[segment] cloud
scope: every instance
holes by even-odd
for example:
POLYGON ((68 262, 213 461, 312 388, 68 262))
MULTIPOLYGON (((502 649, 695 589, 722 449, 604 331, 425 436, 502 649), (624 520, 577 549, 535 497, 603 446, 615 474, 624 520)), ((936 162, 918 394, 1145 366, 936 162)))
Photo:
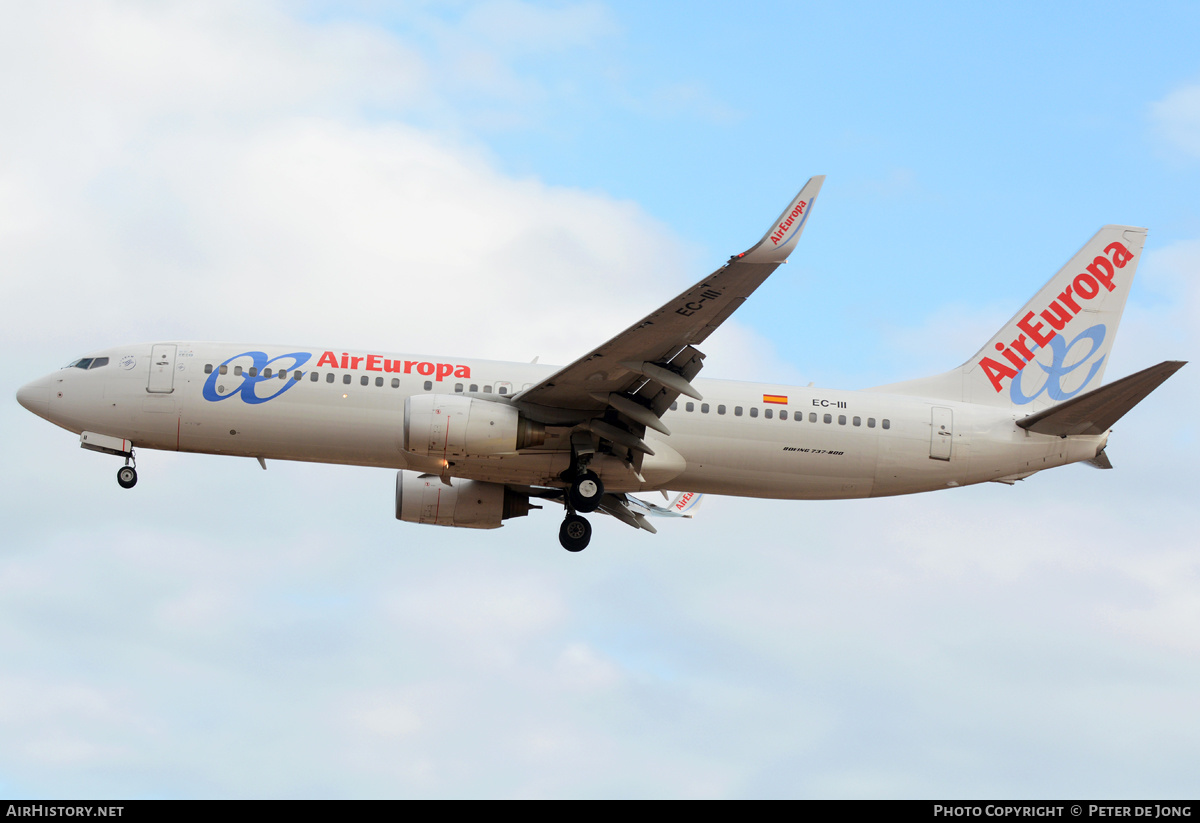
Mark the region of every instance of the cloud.
MULTIPOLYGON (((0 186, 0 213, 9 216, 3 298, 12 305, 37 305, 53 294, 87 292, 94 297, 64 304, 60 321, 82 338, 90 327, 110 328, 113 315, 156 319, 139 324, 155 336, 340 342, 346 346, 491 352, 497 358, 572 358, 619 329, 681 284, 677 241, 633 204, 498 174, 481 151, 434 131, 356 117, 354 113, 388 99, 399 105, 414 95, 425 69, 418 56, 378 32, 344 23, 319 31, 257 7, 195 11, 172 6, 147 10, 101 5, 54 37, 48 54, 17 53, 49 73, 36 92, 10 80, 1 150, 23 159, 0 186), (519 322, 550 290, 566 305, 588 306, 587 311, 546 313, 540 323, 519 322), (647 281, 663 284, 664 292, 627 310, 629 294, 642 295, 647 281), (377 81, 355 84, 379 73, 402 79, 383 89, 377 81), (48 71, 57 57, 65 58, 57 74, 48 71)), ((28 314, 5 330, 16 339, 36 339, 49 330, 28 314)))
POLYGON ((1150 104, 1150 116, 1155 128, 1161 137, 1176 149, 1195 157, 1200 157, 1200 85, 1191 85, 1176 89, 1160 100, 1150 104))

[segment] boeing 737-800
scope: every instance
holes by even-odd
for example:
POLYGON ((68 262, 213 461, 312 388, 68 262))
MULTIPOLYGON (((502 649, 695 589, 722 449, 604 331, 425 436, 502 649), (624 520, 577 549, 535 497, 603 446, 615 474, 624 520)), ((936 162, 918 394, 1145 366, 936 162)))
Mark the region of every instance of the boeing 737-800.
POLYGON ((117 480, 126 489, 137 483, 134 449, 147 448, 256 457, 345 464, 397 468, 395 517, 413 523, 496 529, 507 518, 526 515, 538 499, 565 505, 559 541, 571 552, 586 548, 592 533, 584 514, 598 511, 653 533, 648 515, 685 516, 703 493, 797 499, 858 498, 905 494, 993 481, 1010 484, 1047 468, 1082 461, 1109 468, 1104 451, 1112 424, 1184 364, 1169 360, 1105 386, 1100 385, 1147 232, 1140 228, 1106 225, 1003 327, 959 368, 931 377, 859 391, 697 379, 704 357, 699 347, 795 249, 825 178, 812 177, 758 243, 638 322, 565 367, 421 355, 255 344, 165 342, 130 345, 95 352, 21 388, 16 397, 28 410, 80 436, 82 447, 125 458, 117 480), (632 497, 632 493, 687 488, 665 507, 632 497))

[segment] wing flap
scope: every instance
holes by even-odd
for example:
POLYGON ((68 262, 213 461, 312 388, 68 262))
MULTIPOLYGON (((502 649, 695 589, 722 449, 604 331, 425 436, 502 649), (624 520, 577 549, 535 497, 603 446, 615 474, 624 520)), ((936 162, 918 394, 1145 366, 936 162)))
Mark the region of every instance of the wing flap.
POLYGON ((1187 361, 1166 361, 1068 400, 1050 408, 1017 421, 1018 426, 1037 433, 1061 436, 1102 434, 1110 429, 1113 424, 1184 365, 1187 361))

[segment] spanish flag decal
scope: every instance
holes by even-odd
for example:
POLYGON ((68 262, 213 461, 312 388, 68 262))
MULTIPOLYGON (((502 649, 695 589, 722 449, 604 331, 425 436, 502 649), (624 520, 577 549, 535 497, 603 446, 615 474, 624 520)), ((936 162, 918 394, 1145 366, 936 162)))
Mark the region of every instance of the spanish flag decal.
POLYGON ((777 395, 763 394, 763 404, 779 404, 786 405, 788 402, 788 397, 783 395, 777 395))

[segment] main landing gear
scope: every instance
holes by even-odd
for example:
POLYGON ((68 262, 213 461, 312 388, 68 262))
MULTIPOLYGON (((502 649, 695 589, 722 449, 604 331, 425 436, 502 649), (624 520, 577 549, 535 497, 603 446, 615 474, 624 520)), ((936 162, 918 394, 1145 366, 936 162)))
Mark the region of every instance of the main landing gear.
POLYGON ((575 477, 568 491, 568 495, 571 506, 574 510, 585 513, 591 513, 598 508, 604 492, 604 487, 598 475, 590 470, 584 470, 575 477))
POLYGON ((560 528, 559 537, 561 545, 568 551, 578 552, 586 548, 590 541, 592 529, 590 523, 579 513, 591 513, 599 508, 604 492, 603 483, 596 473, 586 468, 586 463, 590 453, 574 458, 572 469, 564 476, 572 478, 566 493, 564 502, 567 510, 567 514, 560 528))
POLYGON ((131 489, 136 485, 137 481, 136 462, 133 458, 132 449, 130 454, 126 459, 126 465, 119 469, 117 473, 117 481, 120 486, 125 489, 131 489))
POLYGON ((589 544, 592 531, 591 525, 585 518, 573 513, 568 513, 560 528, 559 537, 561 545, 569 552, 581 552, 589 544))

